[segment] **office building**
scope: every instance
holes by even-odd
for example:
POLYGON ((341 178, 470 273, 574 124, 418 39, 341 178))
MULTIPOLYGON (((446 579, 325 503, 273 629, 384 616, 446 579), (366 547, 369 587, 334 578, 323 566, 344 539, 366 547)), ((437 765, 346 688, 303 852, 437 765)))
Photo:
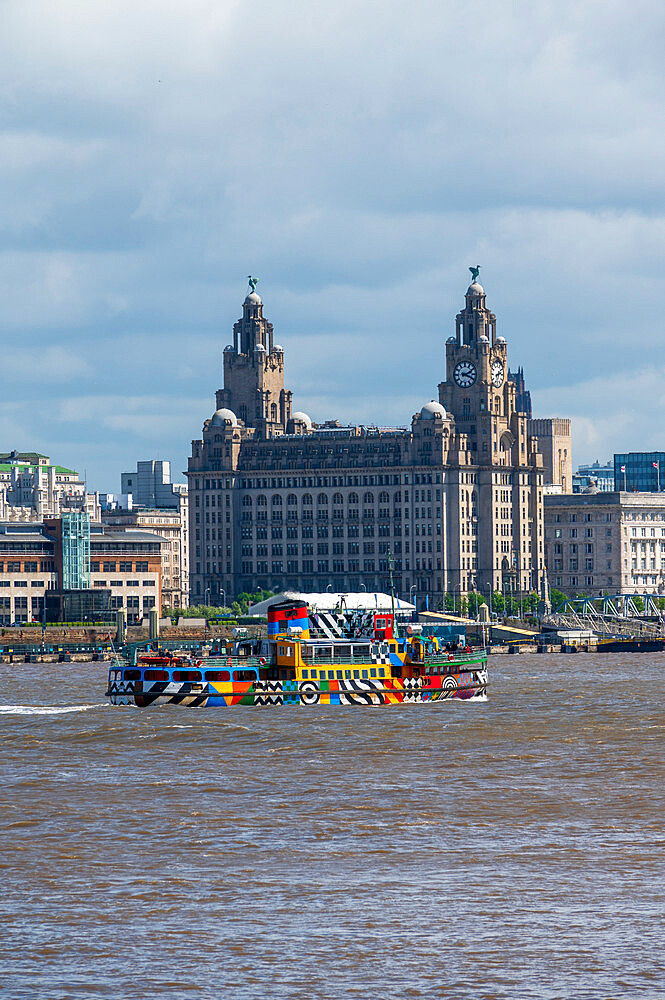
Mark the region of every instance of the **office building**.
POLYGON ((602 593, 663 593, 665 589, 665 497, 660 494, 615 492, 544 496, 545 528, 545 555, 550 585, 570 595, 581 593, 597 596, 602 593))
POLYGON ((623 453, 614 455, 614 489, 632 492, 661 492, 665 487, 665 452, 645 452, 643 453, 623 453))
POLYGON ((540 589, 544 573, 542 491, 551 443, 546 433, 544 445, 529 430, 528 416, 516 408, 516 384, 507 378, 508 344, 497 332, 495 315, 487 308, 485 290, 475 279, 466 291, 464 306, 445 345, 444 376, 435 398, 423 404, 405 427, 381 427, 312 420, 307 414, 292 409, 292 392, 285 387, 285 354, 263 312, 263 302, 254 289, 245 298, 242 317, 235 325, 233 341, 223 352, 224 386, 216 392, 216 410, 204 424, 202 438, 193 441, 188 473, 190 500, 190 590, 193 603, 258 589, 320 591, 390 591, 390 572, 398 594, 428 596, 433 608, 449 593, 505 588, 515 590, 540 589))

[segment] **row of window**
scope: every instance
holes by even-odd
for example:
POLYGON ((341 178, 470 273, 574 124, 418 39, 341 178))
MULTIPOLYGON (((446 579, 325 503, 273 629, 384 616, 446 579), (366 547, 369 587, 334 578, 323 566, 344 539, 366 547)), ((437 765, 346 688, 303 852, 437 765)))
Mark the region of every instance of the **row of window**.
POLYGON ((149 565, 148 561, 137 560, 135 561, 127 560, 129 561, 102 561, 104 562, 95 561, 91 562, 90 568, 92 573, 101 572, 135 572, 140 573, 149 571, 149 565))

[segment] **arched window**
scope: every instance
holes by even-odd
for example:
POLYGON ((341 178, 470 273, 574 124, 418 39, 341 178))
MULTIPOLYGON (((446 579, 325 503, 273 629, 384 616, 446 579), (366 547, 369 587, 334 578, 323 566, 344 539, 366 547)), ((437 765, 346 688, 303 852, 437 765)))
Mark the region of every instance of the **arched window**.
POLYGON ((349 494, 348 503, 351 505, 357 505, 359 501, 359 497, 357 493, 353 492, 349 494))
POLYGON ((310 494, 307 494, 303 495, 302 500, 303 505, 312 505, 313 499, 312 501, 312 497, 310 494))
POLYGON ((389 495, 388 493, 384 491, 379 494, 379 503, 389 503, 389 495))
POLYGON ((252 499, 251 496, 244 496, 242 500, 242 506, 245 507, 251 507, 252 503, 252 499))
POLYGON ((272 403, 270 408, 271 416, 271 420, 274 422, 278 421, 277 420, 277 405, 274 403, 272 403))
POLYGON ((282 504, 282 499, 281 495, 275 493, 272 497, 272 505, 275 506, 281 506, 282 504))
POLYGON ((287 505, 290 506, 296 506, 297 504, 297 498, 295 494, 289 494, 287 497, 287 505))
POLYGON ((317 503, 320 505, 327 505, 328 503, 328 497, 325 493, 320 493, 317 497, 317 503))
POLYGON ((363 498, 363 502, 366 504, 373 504, 374 502, 374 495, 370 492, 366 492, 363 498))
POLYGON ((267 506, 267 499, 265 495, 259 495, 257 499, 257 506, 261 506, 263 507, 267 506))
POLYGON ((343 498, 342 494, 338 493, 335 493, 333 497, 333 504, 336 505, 342 505, 343 503, 343 498))

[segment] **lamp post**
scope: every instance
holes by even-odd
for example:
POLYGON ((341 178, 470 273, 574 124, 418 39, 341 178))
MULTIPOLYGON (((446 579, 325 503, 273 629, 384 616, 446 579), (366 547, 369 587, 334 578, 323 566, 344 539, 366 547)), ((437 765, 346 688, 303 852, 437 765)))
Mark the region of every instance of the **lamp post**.
MULTIPOLYGON (((415 603, 412 599, 412 593, 416 591, 417 591, 417 584, 413 584, 409 589, 409 603, 415 603)), ((416 608, 417 611, 417 605, 413 604, 416 608)))
POLYGON ((492 612, 492 583, 491 580, 488 584, 489 602, 490 618, 491 620, 492 612))
POLYGON ((223 600, 222 607, 223 609, 226 605, 226 593, 224 589, 220 587, 220 594, 223 595, 223 600))
POLYGON ((328 583, 326 587, 326 592, 328 592, 332 593, 332 584, 330 583, 328 583))
POLYGON ((360 584, 360 588, 361 586, 363 592, 366 592, 366 586, 364 582, 361 582, 360 584))
POLYGON ((209 606, 210 598, 210 588, 209 586, 205 588, 204 595, 204 599, 206 603, 206 606, 209 606))

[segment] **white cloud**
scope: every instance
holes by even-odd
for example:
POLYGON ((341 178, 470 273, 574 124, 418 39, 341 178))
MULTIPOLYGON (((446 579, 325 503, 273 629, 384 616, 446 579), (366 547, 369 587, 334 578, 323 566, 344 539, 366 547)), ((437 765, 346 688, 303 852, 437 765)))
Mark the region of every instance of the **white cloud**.
POLYGON ((662 36, 665 12, 647 0, 560 0, 465 7, 449 0, 322 5, 261 0, 249 7, 232 0, 116 0, 111 4, 6 0, 0 49, 4 126, 0 134, 0 288, 4 355, 22 375, 5 387, 6 403, 22 406, 28 379, 41 384, 32 397, 64 416, 54 427, 100 469, 116 467, 118 449, 158 447, 184 455, 220 383, 220 353, 238 316, 248 271, 259 274, 267 313, 287 351, 287 374, 296 398, 314 417, 406 423, 443 375, 443 346, 462 301, 468 264, 477 260, 514 368, 522 362, 540 412, 576 414, 577 451, 642 445, 642 426, 657 427, 662 414, 653 391, 642 393, 638 418, 617 421, 615 401, 604 389, 582 406, 579 386, 641 380, 646 365, 659 360, 665 246, 662 36), (68 357, 70 375, 88 379, 83 404, 59 402, 68 357))

